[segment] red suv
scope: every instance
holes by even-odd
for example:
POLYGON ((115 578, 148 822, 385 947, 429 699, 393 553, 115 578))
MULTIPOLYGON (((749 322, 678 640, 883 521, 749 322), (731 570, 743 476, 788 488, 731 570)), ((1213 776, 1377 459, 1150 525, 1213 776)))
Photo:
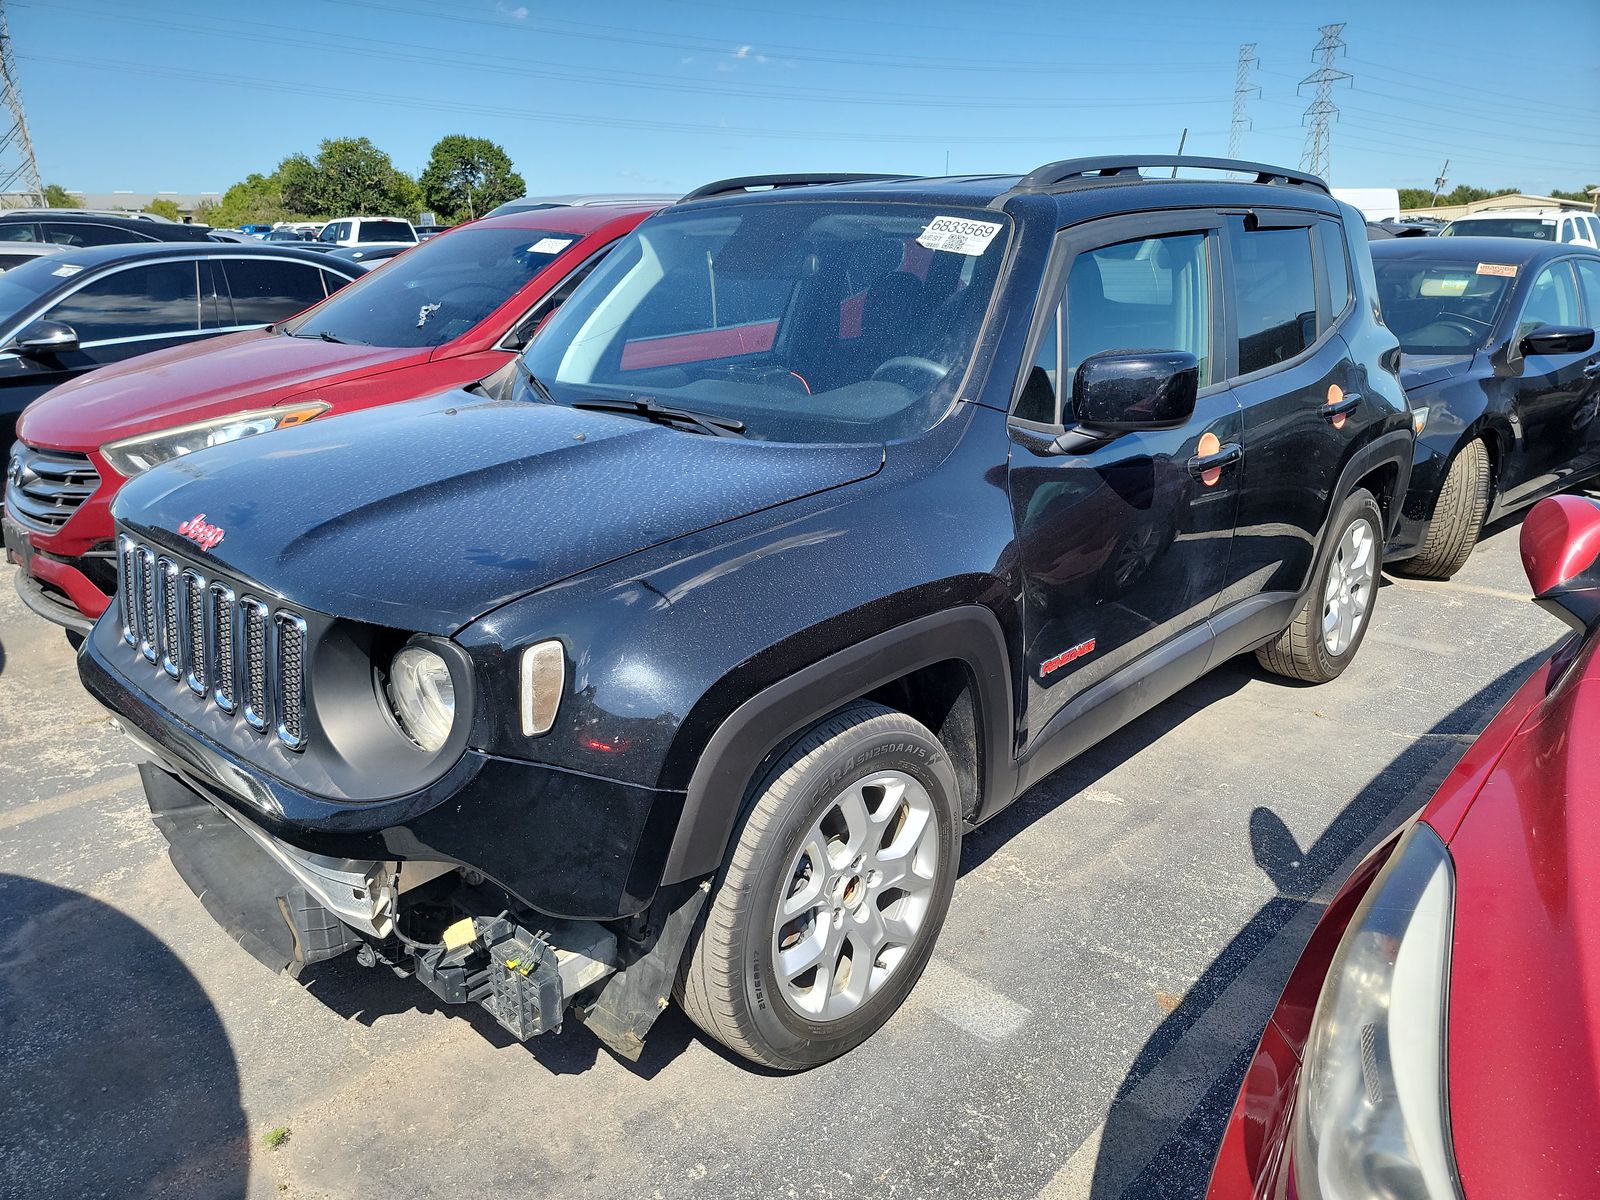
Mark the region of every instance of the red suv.
POLYGON ((80 634, 105 610, 117 584, 110 501, 129 477, 190 451, 340 412, 418 397, 485 377, 506 364, 611 246, 660 204, 552 208, 485 219, 430 239, 316 306, 276 326, 140 357, 55 388, 25 410, 8 464, 3 525, 7 558, 19 564, 18 587, 30 609, 80 634))

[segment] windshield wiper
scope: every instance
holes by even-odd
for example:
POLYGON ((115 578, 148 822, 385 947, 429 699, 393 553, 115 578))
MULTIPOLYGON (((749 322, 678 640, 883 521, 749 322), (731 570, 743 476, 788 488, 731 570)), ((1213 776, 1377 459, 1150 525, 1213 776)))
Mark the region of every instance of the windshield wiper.
POLYGON ((573 402, 570 407, 577 409, 631 413, 662 423, 684 423, 716 437, 741 436, 747 426, 740 420, 661 405, 650 399, 623 400, 619 399, 592 399, 573 402))
POLYGON ((319 330, 311 333, 295 332, 289 335, 301 338, 317 338, 333 344, 369 344, 342 338, 327 330, 319 330))

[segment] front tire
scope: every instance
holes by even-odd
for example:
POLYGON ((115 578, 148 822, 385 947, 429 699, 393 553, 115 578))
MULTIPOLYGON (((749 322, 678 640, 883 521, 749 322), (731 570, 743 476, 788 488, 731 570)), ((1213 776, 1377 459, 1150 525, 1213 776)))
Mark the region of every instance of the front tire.
POLYGON ((786 752, 756 787, 754 803, 718 881, 678 982, 677 1000, 697 1026, 733 1051, 759 1064, 783 1070, 801 1070, 829 1061, 862 1043, 898 1009, 924 970, 947 911, 958 867, 961 825, 959 787, 949 758, 933 733, 903 713, 865 702, 853 704, 814 727, 786 752))
POLYGON ((1355 657, 1369 625, 1378 587, 1383 533, 1382 514, 1371 492, 1357 488, 1340 506, 1330 527, 1335 531, 1333 549, 1317 573, 1305 603, 1289 627, 1276 641, 1255 651, 1260 664, 1271 672, 1305 682, 1324 683, 1338 677, 1355 657))
POLYGON ((1462 568, 1475 548, 1491 499, 1491 476, 1488 453, 1482 440, 1474 440, 1462 449, 1451 463, 1437 501, 1434 515, 1421 548, 1415 556, 1400 565, 1407 575, 1440 580, 1449 579, 1462 568))

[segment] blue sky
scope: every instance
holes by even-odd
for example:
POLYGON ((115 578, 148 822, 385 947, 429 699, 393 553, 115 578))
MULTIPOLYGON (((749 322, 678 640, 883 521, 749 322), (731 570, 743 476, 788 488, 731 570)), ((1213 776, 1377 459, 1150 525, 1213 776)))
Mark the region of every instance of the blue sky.
POLYGON ((719 176, 778 170, 888 170, 927 174, 953 172, 1020 171, 1052 158, 1110 152, 1171 153, 1187 125, 1189 153, 1226 153, 1239 43, 1258 43, 1242 157, 1296 166, 1301 160, 1312 50, 1320 23, 1343 20, 1351 84, 1336 88, 1330 176, 1340 186, 1429 185, 1448 157, 1451 181, 1539 190, 1600 182, 1600 2, 1554 0, 1529 8, 1462 0, 1423 9, 1365 0, 1322 6, 1149 2, 1106 5, 1034 0, 1013 4, 883 0, 671 0, 549 3, 545 0, 279 0, 251 5, 214 0, 11 0, 7 7, 32 134, 45 179, 82 191, 216 191, 326 137, 367 135, 407 171, 419 172, 435 139, 458 131, 501 141, 534 192, 683 190, 719 176))

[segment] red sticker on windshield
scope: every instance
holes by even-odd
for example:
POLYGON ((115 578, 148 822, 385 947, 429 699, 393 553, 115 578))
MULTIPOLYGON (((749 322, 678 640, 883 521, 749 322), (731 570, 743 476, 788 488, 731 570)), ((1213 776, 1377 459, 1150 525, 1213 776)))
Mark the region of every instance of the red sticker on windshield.
POLYGON ((1517 265, 1513 264, 1477 263, 1476 274, 1481 275, 1514 278, 1518 270, 1517 265))

